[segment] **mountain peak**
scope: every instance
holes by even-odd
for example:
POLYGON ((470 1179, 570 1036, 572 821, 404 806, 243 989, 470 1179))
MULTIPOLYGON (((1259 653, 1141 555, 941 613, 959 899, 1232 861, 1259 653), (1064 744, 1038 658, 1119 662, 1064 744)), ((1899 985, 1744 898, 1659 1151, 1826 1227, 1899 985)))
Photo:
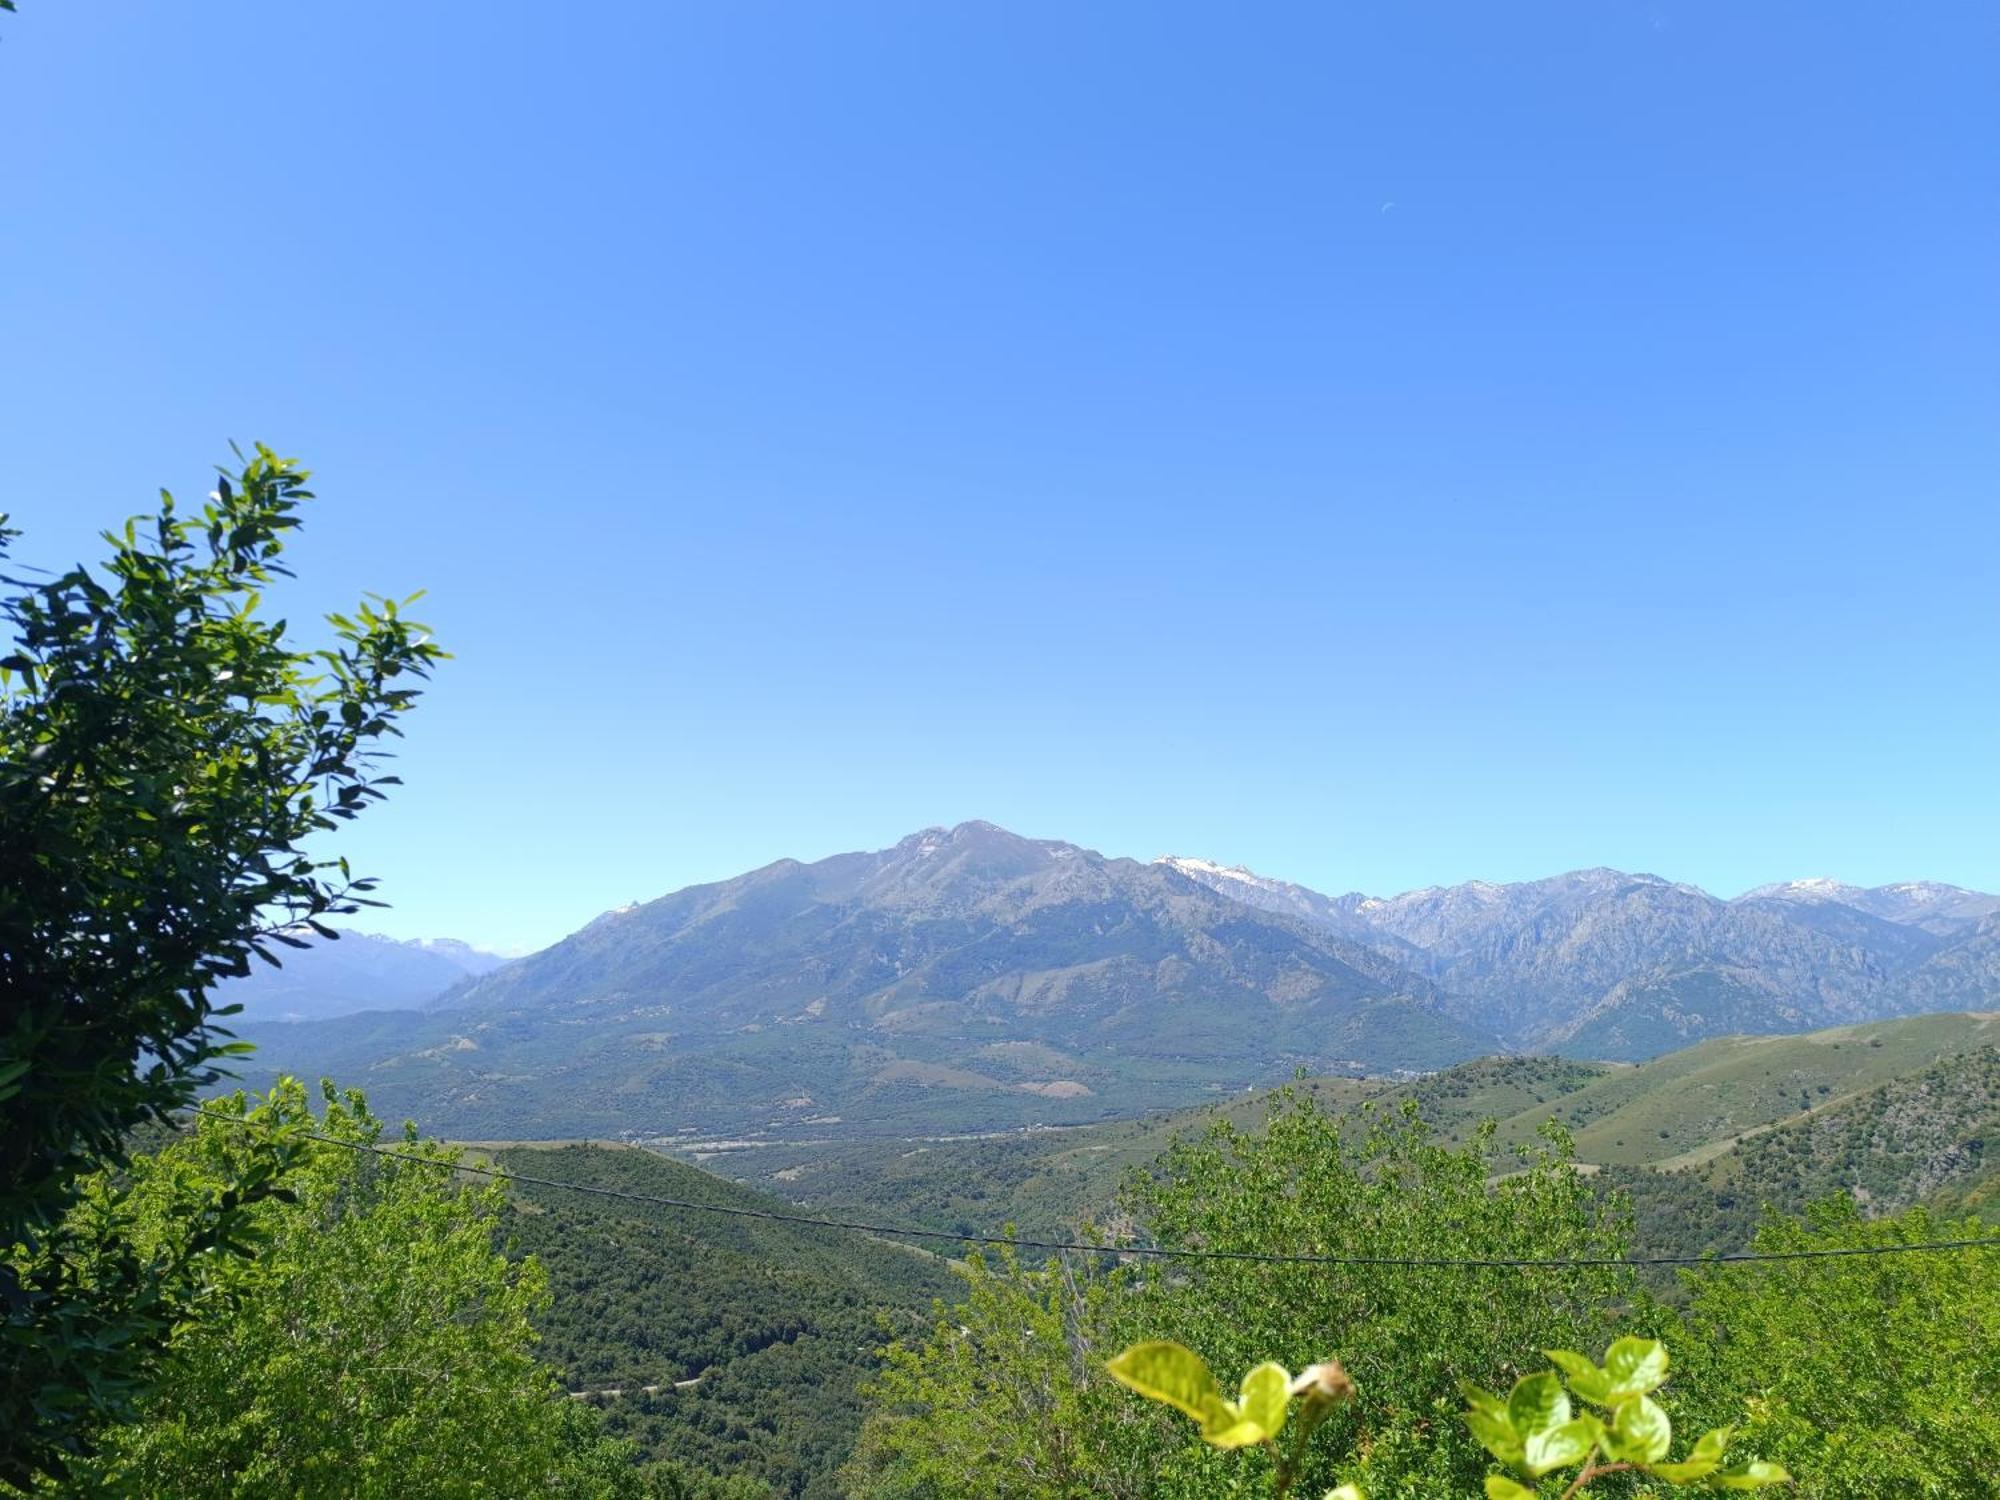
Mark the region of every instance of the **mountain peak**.
POLYGON ((923 828, 901 839, 894 847, 895 851, 922 853, 937 852, 948 848, 1038 846, 1048 842, 1028 839, 989 821, 973 819, 949 827, 938 825, 923 828))
POLYGON ((1863 889, 1830 877, 1809 877, 1760 886, 1744 893, 1738 900, 1771 899, 1810 901, 1833 901, 1850 904, 1867 894, 1863 889))
POLYGON ((1273 886, 1280 883, 1258 875, 1241 865, 1225 866, 1205 859, 1168 854, 1157 857, 1152 863, 1174 869, 1184 874, 1199 877, 1209 877, 1263 887, 1273 886))

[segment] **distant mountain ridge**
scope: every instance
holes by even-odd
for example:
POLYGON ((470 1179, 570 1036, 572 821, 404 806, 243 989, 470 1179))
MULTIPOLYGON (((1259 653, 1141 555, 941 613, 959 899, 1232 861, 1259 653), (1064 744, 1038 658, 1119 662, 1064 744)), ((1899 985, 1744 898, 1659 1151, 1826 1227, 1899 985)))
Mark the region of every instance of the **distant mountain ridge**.
POLYGON ((2000 897, 1938 882, 1903 882, 1866 889, 1822 877, 1762 886, 1736 899, 1740 901, 1775 899, 1804 904, 1830 904, 1847 906, 1890 921, 1921 927, 1941 937, 1959 935, 2000 912, 2000 897))
POLYGON ((378 1020, 260 1036, 261 1061, 350 1075, 358 1065, 389 1113, 414 1113, 432 1128, 476 1135, 674 1133, 685 1127, 742 1131, 867 1117, 969 1127, 1091 1119, 1266 1080, 1296 1068, 1348 1074, 1428 1070, 1496 1049, 1493 1034, 1444 1010, 1434 984, 1380 951, 1298 918, 1254 909, 1176 871, 974 822, 916 833, 885 850, 770 866, 604 915, 552 947, 450 989, 420 1021, 378 1020))
POLYGON ((278 948, 281 968, 253 960, 250 976, 225 982, 215 993, 216 1004, 242 1004, 241 1023, 324 1020, 371 1010, 401 1010, 419 1007, 465 979, 488 973, 508 960, 453 938, 402 940, 345 929, 337 940, 316 940, 305 949, 278 948))
POLYGON ((1159 863, 1245 902, 1294 914, 1350 941, 1367 943, 1435 983, 1447 1012, 1497 1033, 1514 1046, 1617 1058, 1643 1057, 1724 1032, 1788 1032, 1923 1011, 1986 1007, 2000 999, 2000 897, 1927 881, 1863 889, 1828 880, 1805 880, 1758 888, 1731 901, 1662 877, 1597 868, 1514 885, 1476 881, 1379 898, 1356 893, 1335 897, 1205 860, 1166 856, 1159 863))
POLYGON ((1722 1034, 1798 1032, 1926 1011, 2000 1006, 2000 900, 1919 882, 1859 892, 1824 881, 1796 882, 1727 900, 1657 876, 1596 868, 1518 884, 1474 882, 1389 896, 1329 895, 1195 858, 1139 862, 973 822, 920 831, 883 850, 790 860, 609 912, 542 952, 432 988, 418 1012, 392 1011, 246 1030, 261 1046, 257 1067, 333 1075, 365 1084, 386 1112, 471 1137, 786 1135, 870 1126, 926 1132, 1085 1122, 1237 1091, 1292 1073, 1405 1076, 1508 1050, 1637 1060, 1722 1034))

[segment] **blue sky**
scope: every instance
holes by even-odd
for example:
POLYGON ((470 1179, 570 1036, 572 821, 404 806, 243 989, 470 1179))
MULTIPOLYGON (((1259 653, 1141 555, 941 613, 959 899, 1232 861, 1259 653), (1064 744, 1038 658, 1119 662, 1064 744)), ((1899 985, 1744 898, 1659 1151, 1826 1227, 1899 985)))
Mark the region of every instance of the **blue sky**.
POLYGON ((1130 855, 1197 853, 1336 890, 1524 877, 1602 862, 1734 890, 1796 874, 2000 885, 2000 603, 2000 277, 2000 10, 1974 3, 1042 4, 151 5, 24 0, 0 48, 0 502, 28 532, 21 560, 64 563, 163 484, 196 496, 231 438, 265 440, 313 465, 324 500, 300 543, 297 611, 421 587, 453 662, 411 727, 403 790, 347 843, 396 904, 368 926, 520 947, 553 939, 604 908, 790 855, 813 857, 973 816, 1130 855))

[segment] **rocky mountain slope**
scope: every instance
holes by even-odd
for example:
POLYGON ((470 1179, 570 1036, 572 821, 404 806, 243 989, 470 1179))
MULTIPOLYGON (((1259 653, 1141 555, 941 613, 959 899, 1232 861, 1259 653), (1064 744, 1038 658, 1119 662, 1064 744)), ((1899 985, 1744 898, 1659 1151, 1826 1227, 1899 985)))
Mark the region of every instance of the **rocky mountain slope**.
POLYGON ((1910 883, 1867 890, 1819 880, 1765 887, 1732 901, 1650 875, 1597 868, 1515 885, 1474 882, 1377 898, 1354 894, 1332 897, 1205 861, 1168 857, 1161 864, 1235 898, 1295 915, 1351 942, 1364 943, 1432 981, 1446 1011, 1521 1048, 1617 1058, 1646 1057, 1706 1036, 1743 1032, 1788 1032, 1895 1015, 1993 1004, 2000 992, 2000 898, 1933 883, 1910 883))
POLYGON ((421 1023, 384 1020, 285 1033, 259 1032, 261 1067, 299 1063, 365 1083, 390 1113, 410 1113, 434 1129, 494 1136, 741 1131, 906 1120, 964 1127, 1095 1118, 1264 1081, 1293 1070, 1358 1073, 1434 1069, 1496 1048, 1492 1033, 1442 1009, 1434 985, 1381 951, 1304 920, 1247 906, 1173 870, 971 823, 915 834, 887 850, 772 866, 607 915, 549 949, 453 989, 421 1023))

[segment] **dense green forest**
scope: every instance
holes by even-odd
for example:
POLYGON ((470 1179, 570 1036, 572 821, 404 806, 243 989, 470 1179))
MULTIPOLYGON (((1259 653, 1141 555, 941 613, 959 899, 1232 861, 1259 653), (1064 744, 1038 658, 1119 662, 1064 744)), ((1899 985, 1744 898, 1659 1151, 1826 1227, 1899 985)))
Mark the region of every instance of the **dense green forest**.
MULTIPOLYGON (((636 1439, 648 1454, 702 1471, 752 1477, 782 1494, 828 1500, 862 1417, 860 1388, 885 1337, 912 1332, 935 1298, 951 1294, 955 1284, 944 1262, 927 1252, 854 1236, 519 1185, 506 1231, 516 1254, 534 1256, 549 1278, 554 1300, 541 1318, 542 1354, 570 1390, 603 1393, 586 1398, 604 1410, 610 1431, 636 1439)), ((524 1174, 731 1207, 771 1207, 769 1199, 680 1164, 636 1150, 578 1147, 500 1152, 498 1164, 524 1174)))

